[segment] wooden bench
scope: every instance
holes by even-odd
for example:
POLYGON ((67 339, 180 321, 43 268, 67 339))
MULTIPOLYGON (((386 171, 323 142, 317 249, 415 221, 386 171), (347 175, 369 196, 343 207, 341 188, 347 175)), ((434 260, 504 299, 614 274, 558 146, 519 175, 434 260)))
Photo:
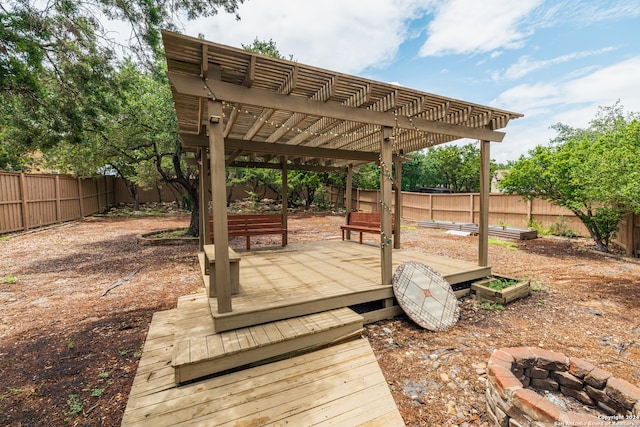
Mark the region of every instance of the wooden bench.
MULTIPOLYGON (((228 233, 229 237, 246 237, 246 249, 250 250, 251 244, 250 240, 251 236, 277 234, 282 236, 282 246, 287 246, 287 230, 283 224, 283 218, 282 214, 244 214, 242 215, 229 215, 227 220, 228 226, 228 233)), ((213 229, 213 221, 210 216, 211 231, 213 229)), ((211 233, 211 239, 214 239, 213 231, 211 233)))
MULTIPOLYGON (((347 214, 347 224, 341 226, 342 236, 342 240, 345 240, 345 232, 350 231, 359 232, 359 243, 363 244, 363 233, 371 233, 380 234, 381 229, 380 220, 380 213, 351 212, 347 214)), ((396 216, 392 215, 392 234, 394 230, 393 224, 396 216)))
MULTIPOLYGON (((215 245, 204 245, 205 261, 205 274, 208 274, 209 278, 209 296, 216 296, 215 261, 215 245)), ((241 258, 233 249, 229 248, 228 249, 230 265, 231 294, 239 294, 239 263, 241 258)))

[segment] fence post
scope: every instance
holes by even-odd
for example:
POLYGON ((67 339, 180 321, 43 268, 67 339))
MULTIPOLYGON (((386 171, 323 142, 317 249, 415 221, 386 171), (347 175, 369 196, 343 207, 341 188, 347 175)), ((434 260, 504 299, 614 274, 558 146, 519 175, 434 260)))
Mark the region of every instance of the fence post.
POLYGON ((104 208, 106 211, 106 207, 109 205, 108 186, 108 178, 105 174, 105 176, 103 176, 104 186, 104 205, 101 209, 101 212, 104 208))
POLYGON ((625 248, 626 256, 635 256, 634 228, 635 228, 634 220, 635 214, 631 213, 627 215, 626 222, 626 229, 624 230, 625 236, 625 244, 626 242, 625 248))
POLYGON ((95 212, 100 212, 100 193, 99 182, 99 178, 94 180, 96 196, 96 201, 97 211, 95 212))
POLYGON ((469 203, 470 207, 469 212, 469 221, 470 223, 474 223, 474 195, 472 192, 470 195, 470 199, 469 203))
POLYGON ((56 221, 60 223, 62 215, 61 212, 61 203, 60 188, 59 175, 55 175, 55 189, 56 217, 56 221))
POLYGON ((29 229, 28 213, 28 209, 26 189, 26 182, 24 173, 20 173, 20 177, 19 184, 21 200, 21 208, 22 212, 23 228, 25 231, 29 229))
POLYGON ((429 214, 429 220, 431 220, 431 222, 434 218, 433 211, 433 196, 432 194, 428 194, 428 198, 429 214))
POLYGON ((78 193, 80 214, 80 218, 83 218, 84 216, 83 196, 82 187, 82 182, 80 177, 77 178, 78 188, 78 193))

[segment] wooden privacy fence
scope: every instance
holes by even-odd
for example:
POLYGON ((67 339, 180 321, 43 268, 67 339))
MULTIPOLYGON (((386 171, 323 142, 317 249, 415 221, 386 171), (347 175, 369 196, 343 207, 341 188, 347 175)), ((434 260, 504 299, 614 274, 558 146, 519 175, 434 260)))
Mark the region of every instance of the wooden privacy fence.
MULTIPOLYGON (((102 211, 115 204, 132 202, 126 181, 122 178, 110 176, 102 176, 98 178, 77 178, 67 175, 0 172, 0 234, 31 229, 52 224, 73 220, 102 211)), ((142 203, 180 200, 182 196, 180 190, 167 185, 161 186, 158 182, 154 188, 145 190, 138 188, 138 201, 142 203)))
POLYGON ((95 179, 74 178, 66 175, 50 175, 0 172, 0 233, 4 233, 24 230, 76 219, 101 211, 115 202, 114 193, 115 177, 105 176, 95 179))
MULTIPOLYGON (((491 192, 489 204, 489 224, 521 228, 529 227, 533 221, 545 229, 555 226, 563 226, 582 236, 590 235, 580 220, 570 210, 556 206, 546 201, 537 199, 525 201, 519 196, 491 192)), ((445 194, 433 194, 402 192, 401 218, 419 221, 430 220, 479 224, 479 193, 445 194)), ((628 255, 638 256, 640 249, 640 215, 629 215, 620 222, 618 235, 615 242, 626 249, 628 255)), ((366 212, 380 212, 380 198, 379 190, 368 190, 354 189, 352 203, 355 210, 366 212)), ((342 189, 331 188, 329 192, 333 205, 344 206, 344 193, 342 189)))

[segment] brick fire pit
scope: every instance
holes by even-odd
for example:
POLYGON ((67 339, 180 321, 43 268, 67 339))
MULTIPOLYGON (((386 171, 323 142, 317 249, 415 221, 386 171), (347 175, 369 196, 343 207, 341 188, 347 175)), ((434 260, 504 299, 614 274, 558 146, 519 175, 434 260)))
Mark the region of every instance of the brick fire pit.
POLYGON ((570 358, 561 353, 532 347, 515 347, 496 350, 490 357, 487 368, 488 378, 486 394, 488 414, 499 427, 523 427, 583 425, 588 426, 611 425, 640 425, 640 389, 628 382, 614 377, 608 372, 578 358, 570 358), (562 407, 536 391, 547 391, 575 399, 585 406, 593 409, 593 414, 574 412, 562 407))

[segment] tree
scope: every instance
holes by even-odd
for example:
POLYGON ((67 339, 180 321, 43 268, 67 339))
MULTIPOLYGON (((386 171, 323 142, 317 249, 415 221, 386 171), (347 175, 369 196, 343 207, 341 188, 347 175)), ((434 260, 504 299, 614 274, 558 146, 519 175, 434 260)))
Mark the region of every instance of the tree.
POLYGON ((610 242, 616 235, 618 224, 623 215, 631 212, 640 213, 640 123, 636 115, 624 115, 620 104, 609 107, 601 107, 596 117, 586 129, 572 128, 561 123, 554 126, 559 135, 546 147, 538 146, 517 161, 498 185, 509 194, 519 194, 526 199, 539 198, 569 209, 581 220, 600 251, 608 252, 610 242))
MULTIPOLYGON (((197 207, 197 179, 186 166, 178 137, 168 81, 164 75, 160 28, 178 29, 174 19, 179 16, 190 18, 215 15, 220 8, 234 14, 243 0, 187 0, 176 2, 172 0, 136 0, 124 2, 109 0, 85 1, 55 0, 44 2, 13 0, 0 5, 0 88, 3 94, 0 104, 0 167, 18 170, 24 167, 30 153, 37 150, 57 154, 55 161, 71 166, 78 174, 92 175, 106 166, 135 183, 146 183, 152 176, 150 166, 155 167, 155 175, 185 188, 197 207), (122 65, 114 52, 119 47, 99 21, 100 13, 130 23, 133 35, 127 47, 136 56, 138 66, 122 65), (148 90, 140 99, 147 103, 136 106, 134 94, 137 88, 148 90), (126 73, 130 71, 141 73, 140 79, 126 83, 126 73), (155 100, 149 99, 154 93, 159 97, 155 100)), ((197 208, 192 212, 191 234, 198 234, 197 208)))
MULTIPOLYGON (((473 144, 467 144, 463 146, 449 145, 428 149, 424 161, 427 166, 426 172, 432 174, 425 181, 451 190, 454 192, 478 192, 480 188, 480 149, 473 144)), ((490 170, 495 170, 495 162, 491 161, 490 170)))
POLYGON ((117 113, 103 118, 103 127, 98 131, 87 131, 82 136, 83 144, 75 144, 64 141, 44 151, 48 165, 74 171, 77 175, 88 176, 96 175, 100 171, 110 171, 126 180, 134 205, 137 210, 137 187, 149 188, 160 179, 166 184, 179 186, 188 194, 191 202, 191 221, 187 235, 199 235, 198 184, 199 180, 197 168, 187 165, 178 136, 178 131, 171 93, 168 82, 164 74, 154 74, 140 69, 130 61, 126 60, 113 81, 120 95, 119 105, 117 113))
POLYGON ((403 191, 409 191, 423 188, 434 187, 438 185, 438 180, 436 175, 434 162, 430 162, 426 153, 422 151, 412 154, 411 160, 403 165, 402 170, 402 183, 401 187, 403 191))

